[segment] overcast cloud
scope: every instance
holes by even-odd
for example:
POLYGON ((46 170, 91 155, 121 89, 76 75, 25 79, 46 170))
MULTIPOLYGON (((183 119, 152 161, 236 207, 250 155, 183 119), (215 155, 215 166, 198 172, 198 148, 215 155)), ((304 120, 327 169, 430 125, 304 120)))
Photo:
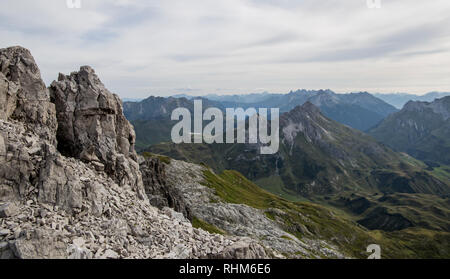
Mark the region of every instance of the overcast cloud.
POLYGON ((122 97, 145 97, 149 95, 170 95, 184 93, 201 95, 210 93, 227 94, 267 91, 281 93, 300 88, 312 89, 329 88, 338 92, 364 91, 377 92, 400 92, 423 93, 430 91, 450 91, 450 0, 381 0, 381 9, 368 9, 365 0, 208 0, 82 0, 82 9, 68 9, 65 0, 2 0, 0 12, 0 47, 21 45, 31 50, 40 67, 44 80, 48 85, 61 72, 68 74, 83 65, 91 65, 108 88, 122 97))

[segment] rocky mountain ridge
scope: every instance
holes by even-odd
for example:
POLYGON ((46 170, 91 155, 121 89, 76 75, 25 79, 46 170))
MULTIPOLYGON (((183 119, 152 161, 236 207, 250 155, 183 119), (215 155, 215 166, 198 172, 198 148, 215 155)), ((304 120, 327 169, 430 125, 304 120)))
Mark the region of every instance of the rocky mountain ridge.
POLYGON ((424 161, 431 167, 439 166, 439 164, 450 164, 450 95, 430 102, 411 101, 406 104, 402 110, 389 116, 378 125, 369 131, 369 134, 379 141, 396 150, 408 153, 412 156, 424 161))

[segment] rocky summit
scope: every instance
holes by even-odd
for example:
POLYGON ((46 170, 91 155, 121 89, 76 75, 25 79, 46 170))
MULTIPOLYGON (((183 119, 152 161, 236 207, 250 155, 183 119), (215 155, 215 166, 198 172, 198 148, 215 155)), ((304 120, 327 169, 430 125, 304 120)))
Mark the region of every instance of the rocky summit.
POLYGON ((58 79, 47 89, 41 78, 39 69, 29 51, 21 47, 0 48, 0 258, 238 258, 269 258, 264 247, 253 239, 243 236, 221 236, 194 227, 183 215, 168 207, 173 204, 159 204, 159 208, 151 205, 148 197, 151 191, 160 189, 146 176, 158 167, 149 163, 142 173, 138 162, 141 161, 134 150, 134 130, 122 113, 122 103, 118 97, 107 90, 91 67, 84 66, 69 75, 60 74, 58 79))

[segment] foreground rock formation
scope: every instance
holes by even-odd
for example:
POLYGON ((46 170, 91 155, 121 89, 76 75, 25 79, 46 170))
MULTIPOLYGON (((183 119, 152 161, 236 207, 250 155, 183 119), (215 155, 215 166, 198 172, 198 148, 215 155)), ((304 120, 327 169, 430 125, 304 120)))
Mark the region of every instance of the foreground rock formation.
POLYGON ((88 66, 80 67, 80 72, 74 72, 67 76, 60 74, 58 80, 52 83, 50 87, 51 97, 56 106, 58 125, 57 137, 59 150, 63 155, 76 158, 92 164, 99 170, 104 171, 120 185, 130 185, 143 197, 143 187, 136 155, 134 148, 135 134, 133 128, 123 114, 121 101, 118 96, 111 93, 107 90, 95 74, 93 69, 88 66))
POLYGON ((0 253, 0 258, 261 258, 268 257, 264 248, 254 240, 244 237, 215 235, 193 227, 183 215, 167 207, 154 208, 148 200, 134 147, 134 130, 122 114, 122 104, 119 98, 106 89, 90 67, 86 66, 68 76, 60 75, 58 81, 53 82, 49 92, 41 79, 39 70, 29 51, 21 47, 0 49, 0 253))

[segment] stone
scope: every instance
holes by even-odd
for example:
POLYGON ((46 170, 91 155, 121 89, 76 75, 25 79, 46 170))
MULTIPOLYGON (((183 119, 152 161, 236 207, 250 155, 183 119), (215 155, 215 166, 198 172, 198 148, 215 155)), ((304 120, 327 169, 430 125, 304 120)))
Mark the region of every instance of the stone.
POLYGON ((75 238, 73 241, 73 244, 79 247, 83 247, 85 244, 85 240, 81 237, 77 237, 79 238, 75 238))
POLYGON ((14 259, 15 257, 12 250, 11 251, 10 246, 8 242, 0 242, 0 259, 14 259))
POLYGON ((225 248, 222 252, 214 254, 209 255, 208 258, 213 259, 263 259, 267 256, 264 250, 264 248, 255 242, 239 241, 230 246, 225 248))
POLYGON ((68 246, 67 251, 68 255, 68 259, 92 259, 93 257, 93 256, 92 252, 88 249, 83 247, 83 248, 80 247, 74 244, 72 244, 68 246))
POLYGON ((106 259, 118 259, 120 257, 119 254, 112 250, 111 249, 107 249, 101 257, 101 258, 106 259))
POLYGON ((7 203, 0 206, 0 216, 1 218, 5 218, 14 216, 18 214, 20 210, 14 203, 7 203))
POLYGON ((42 208, 39 210, 39 215, 41 218, 45 218, 47 216, 48 212, 46 209, 42 208))

